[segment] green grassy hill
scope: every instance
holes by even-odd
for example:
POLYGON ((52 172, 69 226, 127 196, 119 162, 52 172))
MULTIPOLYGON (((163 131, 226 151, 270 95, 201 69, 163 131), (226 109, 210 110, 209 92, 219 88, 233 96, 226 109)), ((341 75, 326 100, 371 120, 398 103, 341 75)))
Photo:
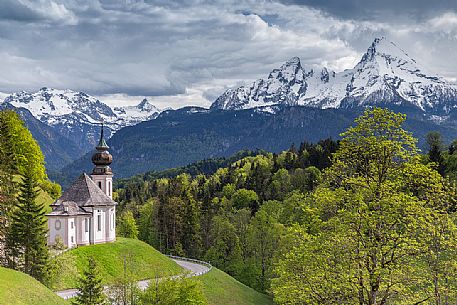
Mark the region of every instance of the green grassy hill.
POLYGON ((260 293, 236 280, 227 274, 213 267, 211 271, 204 275, 198 278, 203 284, 203 291, 210 305, 270 305, 274 303, 268 296, 260 293))
POLYGON ((140 280, 157 277, 180 274, 184 272, 182 268, 173 261, 144 242, 135 239, 121 238, 118 237, 116 242, 96 245, 82 246, 63 253, 59 259, 64 261, 68 268, 62 268, 62 271, 56 275, 55 283, 53 289, 60 290, 76 287, 76 282, 79 274, 87 265, 88 257, 93 256, 98 264, 100 272, 105 284, 113 283, 117 279, 124 275, 124 261, 126 262, 127 270, 131 272, 134 280, 140 280))
POLYGON ((0 305, 13 305, 17 304, 26 305, 31 304, 63 305, 68 303, 59 297, 52 291, 31 277, 23 273, 13 270, 1 267, 0 268, 0 305))

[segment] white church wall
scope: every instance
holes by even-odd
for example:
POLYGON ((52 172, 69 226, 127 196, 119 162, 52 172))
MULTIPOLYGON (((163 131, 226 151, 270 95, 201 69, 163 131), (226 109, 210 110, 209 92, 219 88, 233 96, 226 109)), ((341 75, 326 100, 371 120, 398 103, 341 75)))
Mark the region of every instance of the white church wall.
POLYGON ((91 175, 92 180, 93 180, 98 187, 109 197, 112 199, 112 175, 91 175))
POLYGON ((105 221, 106 225, 105 230, 105 236, 106 241, 111 241, 115 240, 115 208, 113 207, 109 208, 107 208, 105 215, 105 221))
POLYGON ((89 244, 89 237, 90 219, 89 217, 82 216, 78 217, 77 217, 75 223, 76 221, 77 226, 76 227, 76 235, 77 239, 76 241, 78 245, 84 245, 89 244))
POLYGON ((75 247, 77 242, 76 237, 76 225, 75 218, 73 217, 68 217, 66 223, 66 228, 68 233, 67 236, 67 241, 66 246, 67 244, 69 249, 70 248, 75 247))
POLYGON ((105 237, 105 217, 106 219, 104 208, 100 207, 94 210, 94 238, 95 236, 94 242, 97 243, 101 243, 105 242, 106 238, 105 237))
POLYGON ((67 237, 66 226, 65 227, 66 220, 58 217, 48 217, 48 244, 53 245, 55 244, 56 240, 59 236, 67 247, 69 245, 65 243, 67 241, 67 237))

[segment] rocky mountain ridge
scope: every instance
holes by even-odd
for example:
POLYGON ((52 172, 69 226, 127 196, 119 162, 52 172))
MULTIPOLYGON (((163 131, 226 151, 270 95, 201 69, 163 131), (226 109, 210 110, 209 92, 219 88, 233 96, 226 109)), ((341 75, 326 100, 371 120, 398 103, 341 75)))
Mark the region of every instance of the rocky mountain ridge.
POLYGON ((338 73, 327 68, 315 69, 307 69, 302 66, 299 58, 295 57, 289 60, 278 69, 274 69, 266 79, 259 79, 250 85, 227 90, 212 104, 211 109, 236 110, 268 106, 277 104, 291 106, 297 105, 314 107, 322 109, 333 108, 350 108, 354 107, 399 105, 417 108, 429 114, 445 115, 455 110, 457 106, 457 86, 448 82, 443 78, 428 72, 404 51, 395 44, 383 37, 376 38, 358 63, 353 68, 338 73))

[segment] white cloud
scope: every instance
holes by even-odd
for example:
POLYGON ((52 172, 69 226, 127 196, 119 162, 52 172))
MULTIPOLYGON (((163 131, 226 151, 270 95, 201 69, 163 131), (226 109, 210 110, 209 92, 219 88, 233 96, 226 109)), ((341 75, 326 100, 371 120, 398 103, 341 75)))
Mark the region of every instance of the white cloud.
POLYGON ((136 104, 145 96, 161 108, 168 103, 176 108, 187 104, 208 105, 224 90, 242 81, 248 82, 261 77, 293 56, 299 56, 305 67, 324 65, 337 71, 352 67, 376 36, 385 35, 405 49, 423 65, 451 79, 457 77, 457 62, 451 60, 456 46, 455 38, 450 29, 457 28, 457 14, 449 11, 428 19, 373 20, 369 21, 338 18, 323 11, 305 6, 287 5, 270 1, 245 0, 216 3, 193 1, 183 3, 163 1, 147 2, 143 1, 53 0, 20 0, 23 6, 42 18, 16 16, 15 20, 0 17, 0 91, 34 90, 44 86, 79 90, 106 98, 106 102, 136 104))
POLYGON ((447 12, 443 14, 430 19, 428 23, 432 28, 433 30, 437 30, 441 31, 448 32, 457 28, 457 13, 453 12, 447 12))

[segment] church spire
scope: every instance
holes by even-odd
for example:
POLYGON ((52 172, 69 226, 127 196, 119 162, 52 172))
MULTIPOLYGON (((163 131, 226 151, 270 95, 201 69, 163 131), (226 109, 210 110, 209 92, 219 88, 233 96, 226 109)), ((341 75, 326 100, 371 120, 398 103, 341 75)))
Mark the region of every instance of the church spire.
POLYGON ((105 150, 109 148, 109 147, 106 142, 104 138, 104 123, 102 120, 101 127, 101 132, 100 139, 96 148, 98 150, 105 150))
POLYGON ((100 139, 96 147, 96 152, 92 156, 92 161, 95 166, 92 173, 94 175, 112 175, 112 171, 109 165, 112 163, 112 155, 108 152, 109 147, 106 142, 104 138, 104 123, 102 122, 101 126, 101 130, 100 139))

